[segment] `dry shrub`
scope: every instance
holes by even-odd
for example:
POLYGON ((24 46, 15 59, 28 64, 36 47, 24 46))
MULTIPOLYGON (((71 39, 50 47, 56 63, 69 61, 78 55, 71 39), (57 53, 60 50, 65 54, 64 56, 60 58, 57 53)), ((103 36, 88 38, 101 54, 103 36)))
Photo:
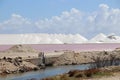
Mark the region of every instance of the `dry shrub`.
POLYGON ((84 74, 86 77, 91 77, 95 74, 101 71, 98 69, 88 69, 90 70, 86 70, 85 69, 84 74))
POLYGON ((73 76, 81 71, 78 70, 72 70, 68 72, 69 76, 69 77, 73 77, 73 76))
POLYGON ((93 77, 91 76, 101 71, 98 69, 89 69, 87 70, 73 70, 68 72, 69 76, 70 77, 74 77, 78 78, 85 77, 93 77))

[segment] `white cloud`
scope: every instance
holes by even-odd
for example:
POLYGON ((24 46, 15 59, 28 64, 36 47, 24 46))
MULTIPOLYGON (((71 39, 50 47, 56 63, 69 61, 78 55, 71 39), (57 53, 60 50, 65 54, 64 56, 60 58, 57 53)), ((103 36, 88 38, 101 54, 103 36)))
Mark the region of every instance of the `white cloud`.
POLYGON ((104 10, 110 9, 109 8, 109 6, 105 4, 100 4, 99 7, 104 10))
POLYGON ((95 16, 96 14, 96 17, 92 16, 94 23, 93 21, 92 25, 96 31, 97 30, 98 32, 102 31, 105 31, 110 33, 113 32, 119 32, 120 30, 119 31, 120 22, 119 24, 120 20, 120 9, 110 9, 107 5, 103 4, 100 5, 100 10, 96 12, 95 16))
POLYGON ((25 18, 20 15, 16 14, 12 14, 10 19, 2 22, 0 24, 0 33, 18 33, 27 32, 31 32, 33 30, 34 32, 34 26, 33 28, 34 24, 34 23, 29 20, 30 19, 25 18))
POLYGON ((90 13, 82 12, 79 10, 75 8, 73 8, 69 11, 65 11, 61 13, 61 15, 51 17, 50 19, 46 18, 45 19, 33 22, 19 15, 13 14, 11 18, 8 20, 0 23, 0 32, 1 32, 3 28, 4 30, 10 28, 8 29, 12 29, 11 30, 15 28, 16 30, 18 29, 22 30, 23 28, 25 32, 25 29, 28 32, 32 32, 32 31, 34 28, 37 29, 38 32, 51 33, 69 33, 73 34, 75 33, 79 33, 86 36, 90 35, 92 36, 99 33, 110 33, 114 32, 115 33, 119 33, 120 31, 119 27, 120 25, 120 9, 118 9, 112 8, 105 4, 100 4, 98 9, 97 10, 90 13), (26 27, 28 28, 25 28, 26 27))
POLYGON ((1 23, 0 27, 14 27, 14 28, 28 25, 31 25, 30 21, 27 19, 21 16, 16 14, 12 14, 11 18, 9 20, 5 21, 2 23, 1 23))
POLYGON ((105 33, 109 33, 114 32, 119 33, 120 29, 119 30, 120 22, 119 24, 120 20, 120 9, 114 9, 109 7, 108 5, 104 4, 100 4, 98 10, 94 11, 93 12, 88 14, 86 13, 81 12, 81 11, 74 8, 69 11, 66 11, 62 12, 62 14, 58 16, 54 16, 50 19, 41 20, 36 22, 37 27, 39 27, 41 29, 48 29, 52 31, 58 33, 56 32, 60 33, 58 32, 65 33, 79 33, 85 35, 87 35, 91 33, 91 35, 94 33, 101 33, 101 32, 105 33))
POLYGON ((81 12, 78 10, 74 8, 72 8, 70 12, 66 11, 62 12, 62 14, 58 16, 54 16, 50 19, 48 19, 40 20, 35 23, 37 27, 39 27, 41 29, 49 29, 47 30, 52 31, 56 33, 68 33, 72 32, 73 34, 73 30, 75 30, 74 34, 75 32, 76 34, 76 30, 80 30, 80 32, 84 29, 82 23, 83 16, 81 12))

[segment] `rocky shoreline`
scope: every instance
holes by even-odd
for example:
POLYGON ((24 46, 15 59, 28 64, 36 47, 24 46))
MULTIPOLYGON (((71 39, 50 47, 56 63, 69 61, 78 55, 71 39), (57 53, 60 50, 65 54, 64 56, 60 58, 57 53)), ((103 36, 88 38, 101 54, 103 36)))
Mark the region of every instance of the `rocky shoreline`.
POLYGON ((21 73, 30 71, 34 70, 38 70, 40 68, 37 66, 32 64, 32 63, 24 61, 22 58, 23 57, 9 58, 3 57, 5 58, 0 59, 0 72, 1 76, 3 74, 8 74, 17 73, 21 73))
POLYGON ((42 60, 43 58, 43 57, 39 56, 41 55, 41 52, 35 50, 29 47, 22 45, 16 45, 14 46, 5 52, 5 51, 0 54, 8 53, 8 55, 16 53, 14 54, 17 56, 17 54, 21 55, 22 56, 16 57, 8 57, 9 56, 1 57, 0 60, 0 74, 4 74, 21 73, 26 72, 34 70, 39 70, 46 67, 51 66, 55 66, 68 65, 72 65, 85 64, 94 62, 93 58, 96 57, 103 59, 112 57, 116 56, 118 60, 119 58, 120 60, 120 49, 118 48, 112 51, 90 51, 82 52, 68 51, 70 50, 62 51, 55 51, 54 54, 56 54, 60 53, 60 55, 55 56, 51 53, 49 53, 49 55, 52 54, 52 56, 49 56, 45 53, 44 52, 44 64, 42 60), (28 56, 27 57, 26 59, 26 55, 24 58, 23 56, 25 55, 22 55, 23 53, 28 56), (38 56, 33 57, 34 53, 36 55, 38 56), (33 55, 30 55, 31 52, 33 55))

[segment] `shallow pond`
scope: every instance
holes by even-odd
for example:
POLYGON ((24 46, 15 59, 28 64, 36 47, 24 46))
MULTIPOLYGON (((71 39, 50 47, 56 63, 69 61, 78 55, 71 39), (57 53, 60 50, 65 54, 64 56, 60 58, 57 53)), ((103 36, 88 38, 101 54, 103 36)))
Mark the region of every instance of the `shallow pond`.
POLYGON ((33 78, 40 79, 47 77, 53 76, 59 74, 65 73, 73 69, 78 69, 83 70, 88 69, 89 65, 90 64, 85 64, 81 65, 73 65, 63 66, 53 67, 49 67, 43 70, 35 71, 28 72, 20 74, 21 73, 17 74, 12 74, 4 76, 0 76, 0 80, 25 80, 33 78))

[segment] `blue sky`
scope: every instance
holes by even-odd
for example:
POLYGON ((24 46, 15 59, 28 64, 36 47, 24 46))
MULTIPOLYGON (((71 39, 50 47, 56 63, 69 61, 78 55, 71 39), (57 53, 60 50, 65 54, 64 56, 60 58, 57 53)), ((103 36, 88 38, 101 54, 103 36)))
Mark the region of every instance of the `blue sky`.
POLYGON ((120 34, 119 32, 120 31, 116 29, 120 27, 120 25, 116 23, 119 22, 120 19, 116 19, 116 16, 117 15, 117 17, 120 17, 120 13, 119 12, 116 14, 116 12, 114 16, 112 10, 114 9, 120 11, 120 4, 119 6, 120 0, 0 0, 0 33, 6 33, 4 34, 15 33, 55 33, 70 34, 74 34, 78 33, 80 34, 88 37, 93 36, 99 33, 103 33, 107 34, 112 33, 120 34), (109 14, 107 19, 111 17, 109 16, 113 16, 116 20, 114 21, 117 21, 113 24, 110 24, 117 27, 115 29, 111 29, 107 31, 105 31, 105 29, 109 28, 104 26, 109 26, 108 25, 108 22, 104 23, 106 25, 101 25, 100 23, 105 17, 106 13, 111 13, 109 14), (94 15, 98 16, 95 20, 94 23, 90 23, 89 25, 85 25, 85 24, 89 24, 88 23, 87 19, 92 16, 93 17, 89 19, 91 19, 95 16, 92 15, 94 15), (60 21, 57 19, 59 18, 62 20, 66 19, 65 17, 63 19, 63 17, 61 18, 61 16, 65 16, 67 14, 63 12, 67 12, 71 17, 71 18, 67 18, 67 22, 63 21, 64 22, 60 21), (106 12, 102 10, 102 8, 106 8, 107 9, 106 7, 109 7, 109 9, 105 11, 107 12, 104 14, 102 13, 106 12), (68 22, 69 20, 69 23, 72 17, 73 18, 76 20, 72 20, 70 24, 73 22, 74 25, 70 25, 69 24, 68 22), (90 24, 90 30, 89 30, 86 32, 85 33, 86 26, 89 26, 90 24), (97 15, 104 15, 103 18, 102 20, 98 19, 99 16, 97 15), (77 24, 77 23, 73 21, 78 20, 79 22, 80 20, 80 24, 77 24), (82 15, 82 20, 78 19, 77 17, 80 17, 81 17, 82 15), (105 4, 101 6, 103 7, 100 7, 100 4, 105 4), (88 18, 86 19, 84 21, 84 18, 88 18), (68 24, 64 25, 62 24, 64 24, 67 23, 68 24), (21 24, 18 22, 21 21, 21 24), (76 17, 74 16, 74 15, 78 16, 76 17), (98 27, 97 29, 96 31, 96 27, 98 27), (57 15, 58 18, 56 18, 57 15), (67 27, 66 25, 69 25, 67 27), (73 27, 70 27, 69 26, 72 26, 73 27), (69 27, 70 28, 69 30, 68 27, 69 27), (55 24, 53 25, 50 24, 55 24), (102 26, 104 27, 99 27, 102 26), (60 26, 61 24, 61 28, 60 26), (94 14, 95 13, 97 14, 94 14), (17 23, 14 23, 15 22, 17 23), (96 23, 98 24, 95 24, 96 23), (74 27, 75 26, 75 29, 74 27), (92 27, 93 26, 95 27, 92 27), (73 30, 74 29, 76 30, 73 30))
POLYGON ((98 5, 103 3, 108 5, 114 8, 120 8, 119 2, 120 2, 119 0, 0 0, 0 21, 5 20, 10 17, 13 13, 19 14, 26 17, 35 20, 33 19, 47 18, 45 17, 50 18, 52 16, 58 15, 62 12, 66 10, 70 10, 71 8, 75 8, 80 10, 82 11, 89 12, 93 11, 97 9, 98 5))

